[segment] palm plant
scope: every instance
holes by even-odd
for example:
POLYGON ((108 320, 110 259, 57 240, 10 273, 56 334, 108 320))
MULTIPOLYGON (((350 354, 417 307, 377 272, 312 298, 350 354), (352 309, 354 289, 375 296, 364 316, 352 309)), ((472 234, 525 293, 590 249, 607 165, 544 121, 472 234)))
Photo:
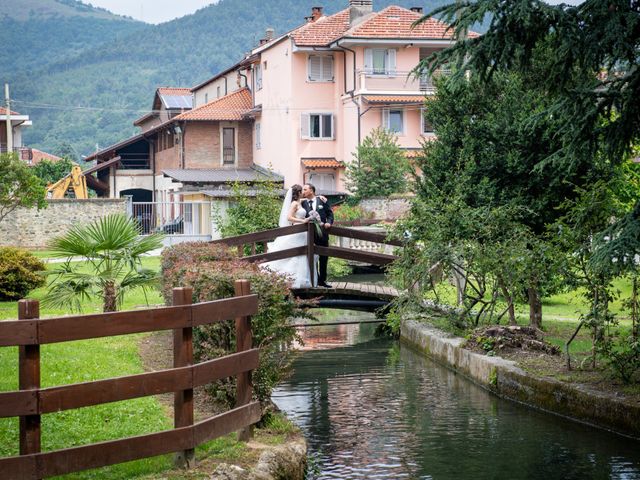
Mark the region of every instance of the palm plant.
POLYGON ((67 308, 80 312, 82 301, 96 297, 102 297, 104 312, 115 312, 121 304, 126 293, 134 288, 142 288, 146 296, 146 289, 155 285, 158 278, 157 272, 142 268, 141 259, 142 255, 162 246, 162 234, 157 234, 141 237, 139 226, 124 214, 112 214, 95 221, 91 224, 74 226, 69 232, 53 239, 49 246, 54 256, 67 259, 50 274, 56 277, 51 281, 43 302, 45 306, 67 308))

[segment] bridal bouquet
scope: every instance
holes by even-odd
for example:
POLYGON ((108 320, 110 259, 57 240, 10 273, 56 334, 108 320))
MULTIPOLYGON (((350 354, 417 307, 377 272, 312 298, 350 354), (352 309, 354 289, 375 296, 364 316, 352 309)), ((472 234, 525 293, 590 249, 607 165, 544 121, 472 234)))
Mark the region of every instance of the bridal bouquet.
POLYGON ((312 209, 309 213, 309 217, 314 224, 318 235, 322 237, 323 233, 321 225, 321 218, 318 212, 312 209))

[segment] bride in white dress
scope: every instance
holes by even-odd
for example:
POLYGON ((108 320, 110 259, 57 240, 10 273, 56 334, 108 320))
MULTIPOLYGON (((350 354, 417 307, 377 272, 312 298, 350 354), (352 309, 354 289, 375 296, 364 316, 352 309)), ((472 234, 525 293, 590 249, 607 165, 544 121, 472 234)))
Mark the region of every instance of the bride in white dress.
MULTIPOLYGON (((308 261, 306 256, 298 256, 264 263, 263 266, 275 272, 284 273, 293 279, 292 288, 304 288, 312 286, 310 279, 308 261)), ((303 223, 307 223, 311 220, 306 218, 306 211, 301 205, 301 195, 302 187, 296 184, 289 189, 285 197, 281 211, 278 226, 283 227, 303 223)), ((279 237, 267 244, 267 251, 272 252, 307 245, 307 231, 295 234, 279 237)), ((314 271, 313 282, 313 287, 317 282, 317 273, 314 271)))

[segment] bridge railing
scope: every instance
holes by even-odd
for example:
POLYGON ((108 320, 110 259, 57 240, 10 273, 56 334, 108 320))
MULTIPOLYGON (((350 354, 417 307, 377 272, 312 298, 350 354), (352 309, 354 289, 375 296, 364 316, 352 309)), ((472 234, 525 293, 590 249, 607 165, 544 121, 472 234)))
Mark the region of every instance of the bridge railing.
POLYGON ((258 366, 258 349, 253 349, 250 316, 258 312, 258 295, 250 295, 249 281, 239 280, 235 284, 236 297, 192 305, 192 290, 188 288, 173 289, 173 307, 45 319, 39 319, 39 303, 34 300, 20 300, 19 305, 19 320, 0 322, 0 347, 19 346, 19 391, 0 392, 0 417, 20 417, 19 456, 0 458, 0 479, 39 479, 174 452, 178 453, 177 463, 188 466, 193 462, 194 448, 207 441, 241 429, 241 439, 247 439, 248 426, 260 420, 261 410, 259 402, 252 402, 251 371, 258 366), (173 330, 174 346, 174 368, 153 372, 48 388, 40 388, 40 345, 86 339, 154 331, 173 330), (165 393, 174 392, 174 429, 145 435, 52 451, 41 452, 41 416, 50 413, 165 393), (197 364, 193 360, 192 328, 198 326, 234 318, 236 323, 237 353, 197 364), (230 376, 237 376, 236 408, 205 420, 194 422, 193 388, 230 376))
MULTIPOLYGON (((306 255, 310 266, 314 264, 316 255, 326 256, 375 265, 386 265, 396 260, 397 256, 392 254, 360 250, 339 246, 320 246, 315 243, 315 225, 308 223, 274 229, 248 234, 216 240, 210 243, 223 244, 232 247, 237 247, 239 253, 246 261, 255 262, 264 262, 306 255), (284 250, 269 252, 267 242, 278 237, 307 231, 307 245, 284 250), (257 245, 261 245, 264 253, 257 253, 257 245), (246 251, 251 251, 250 255, 244 255, 245 249, 249 245, 246 251)), ((343 227, 334 225, 329 231, 330 237, 339 237, 353 239, 398 247, 403 245, 401 241, 387 238, 386 234, 343 227)), ((311 267, 310 272, 315 270, 311 267)))

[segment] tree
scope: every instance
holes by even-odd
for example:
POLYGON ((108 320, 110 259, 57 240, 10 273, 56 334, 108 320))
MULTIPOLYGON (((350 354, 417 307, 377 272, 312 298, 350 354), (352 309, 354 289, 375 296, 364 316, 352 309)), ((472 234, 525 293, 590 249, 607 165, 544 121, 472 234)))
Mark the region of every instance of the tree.
POLYGON ((636 0, 588 0, 576 6, 564 4, 550 5, 540 0, 478 0, 457 2, 437 9, 425 16, 420 21, 437 15, 451 26, 459 41, 453 46, 430 56, 421 63, 419 70, 435 69, 444 64, 455 64, 459 68, 455 79, 461 82, 467 69, 478 73, 482 79, 490 78, 493 73, 502 70, 525 72, 538 67, 545 74, 539 76, 540 85, 554 97, 548 108, 549 113, 561 113, 564 120, 557 131, 564 139, 557 147, 558 155, 569 162, 572 151, 587 145, 593 156, 603 151, 614 164, 620 163, 633 145, 638 143, 640 132, 640 55, 640 3, 636 0), (489 30, 480 37, 463 39, 466 33, 476 22, 480 22, 487 16, 491 16, 489 30), (541 49, 549 49, 552 53, 543 64, 534 62, 535 52, 541 49))
POLYGON ((42 160, 32 168, 33 173, 39 178, 45 186, 56 182, 70 173, 74 163, 69 158, 63 158, 57 161, 53 161, 46 159, 42 160))
POLYGON ((0 222, 9 214, 19 207, 31 208, 35 206, 39 209, 46 208, 45 193, 45 189, 36 175, 31 172, 30 168, 13 153, 8 154, 0 154, 0 222))
POLYGON ((50 283, 43 303, 48 306, 69 308, 76 311, 81 311, 81 300, 97 296, 102 298, 104 312, 112 312, 117 310, 127 292, 136 288, 148 288, 157 284, 157 275, 154 271, 142 268, 141 259, 144 254, 162 247, 162 235, 156 234, 140 236, 139 226, 124 214, 112 214, 86 225, 76 225, 67 233, 53 239, 49 246, 54 256, 67 260, 52 272, 55 277, 50 283))
POLYGON ((356 199, 385 196, 406 191, 407 185, 406 177, 409 171, 408 162, 398 144, 394 134, 383 128, 377 128, 367 136, 354 154, 354 161, 349 164, 346 171, 347 187, 354 195, 356 199))

